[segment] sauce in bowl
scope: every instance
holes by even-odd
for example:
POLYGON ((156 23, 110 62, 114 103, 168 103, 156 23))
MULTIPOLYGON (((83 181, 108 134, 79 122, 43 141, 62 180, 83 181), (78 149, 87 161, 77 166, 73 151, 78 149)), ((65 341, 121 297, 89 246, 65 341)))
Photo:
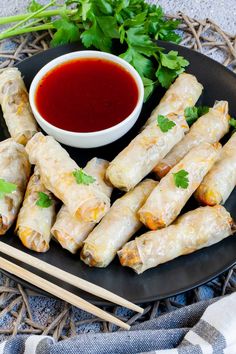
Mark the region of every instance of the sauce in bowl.
POLYGON ((47 73, 40 81, 36 89, 35 98, 36 107, 41 115, 47 122, 57 127, 68 131, 85 133, 103 130, 114 126, 121 122, 131 114, 137 103, 139 94, 137 85, 131 74, 120 65, 108 60, 99 58, 82 58, 68 61, 57 66, 47 73))

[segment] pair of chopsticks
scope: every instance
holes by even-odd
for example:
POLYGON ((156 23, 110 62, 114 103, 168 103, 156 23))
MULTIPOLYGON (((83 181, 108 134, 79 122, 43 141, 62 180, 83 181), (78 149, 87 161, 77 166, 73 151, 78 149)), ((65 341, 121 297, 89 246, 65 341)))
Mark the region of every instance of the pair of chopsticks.
MULTIPOLYGON (((140 307, 125 299, 99 286, 73 275, 39 259, 23 252, 7 244, 0 242, 0 252, 31 266, 50 275, 76 287, 87 292, 116 304, 120 305, 143 314, 144 310, 140 307)), ((51 294, 67 302, 104 320, 112 323, 122 328, 129 330, 130 326, 117 318, 76 295, 33 273, 11 262, 0 256, 0 268, 8 272, 17 276, 22 279, 51 294)))

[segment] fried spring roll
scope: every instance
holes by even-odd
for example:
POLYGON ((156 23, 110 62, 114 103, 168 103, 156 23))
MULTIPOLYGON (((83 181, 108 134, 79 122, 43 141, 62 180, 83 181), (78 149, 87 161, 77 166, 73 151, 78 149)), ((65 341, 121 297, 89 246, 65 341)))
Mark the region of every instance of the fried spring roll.
POLYGON ((158 182, 148 179, 146 179, 137 186, 134 189, 115 201, 110 210, 105 216, 100 223, 90 234, 85 241, 81 254, 81 259, 90 266, 101 267, 105 267, 112 261, 115 256, 117 251, 127 242, 142 225, 137 216, 137 212, 158 182))
POLYGON ((97 222, 102 218, 109 208, 110 200, 101 190, 101 188, 97 188, 97 183, 84 184, 82 181, 79 185, 73 173, 79 168, 75 161, 71 159, 69 155, 63 147, 51 136, 45 136, 41 133, 36 133, 28 143, 26 147, 30 160, 32 164, 37 164, 42 181, 46 188, 52 192, 58 199, 62 200, 67 207, 72 216, 74 216, 80 220, 97 222))
POLYGON ((223 147, 220 155, 220 159, 216 163, 210 171, 205 177, 195 193, 196 199, 201 203, 207 205, 214 205, 224 203, 227 199, 233 190, 236 185, 236 133, 234 133, 227 143, 223 147))
POLYGON ((0 145, 0 180, 6 182, 15 184, 17 188, 13 192, 2 195, 0 199, 0 235, 4 235, 11 226, 15 220, 24 196, 25 189, 27 184, 30 173, 30 164, 24 147, 16 142, 12 139, 8 139, 1 142, 0 145))
MULTIPOLYGON (((96 223, 77 220, 74 216, 73 218, 64 204, 60 210, 51 231, 56 240, 60 243, 62 247, 66 249, 72 253, 76 253, 83 245, 83 242, 91 231, 95 227, 96 223)), ((105 173, 107 167, 109 162, 102 159, 94 158, 89 161, 84 169, 86 173, 94 177, 98 182, 98 189, 100 185, 100 187, 105 194, 109 197, 111 196, 112 188, 104 181, 105 173)))
POLYGON ((183 116, 169 115, 168 118, 174 122, 175 126, 166 132, 162 132, 156 121, 153 122, 146 127, 140 134, 136 136, 126 148, 118 154, 108 167, 106 175, 108 180, 116 187, 128 191, 137 185, 145 176, 151 172, 154 167, 172 148, 176 144, 182 139, 186 130, 188 130, 188 126, 183 116))
POLYGON ((28 93, 22 78, 21 74, 17 68, 8 68, 0 70, 0 103, 2 107, 3 115, 11 137, 19 143, 25 145, 38 130, 36 122, 31 110, 28 97, 28 93))
POLYGON ((28 248, 37 252, 46 252, 49 248, 49 243, 51 239, 51 228, 53 224, 55 217, 56 213, 55 208, 56 202, 55 198, 52 193, 47 190, 43 184, 38 170, 36 167, 34 173, 31 177, 27 186, 26 193, 24 199, 23 205, 20 210, 17 220, 16 231, 20 239, 24 246, 28 248), (36 204, 39 198, 39 192, 41 192, 48 195, 51 201, 51 205, 47 207, 41 207, 36 204))
POLYGON ((165 227, 172 223, 176 218, 190 197, 200 184, 219 156, 219 152, 221 148, 220 142, 212 145, 207 143, 203 143, 194 148, 173 168, 170 171, 160 182, 150 195, 143 207, 138 212, 141 221, 149 228, 153 230, 165 227), (188 172, 188 185, 186 188, 178 187, 175 183, 174 174, 182 170, 188 172))
POLYGON ((231 217, 224 207, 218 205, 213 207, 206 206, 191 211, 179 217, 175 223, 164 229, 155 231, 151 231, 146 233, 125 245, 118 253, 119 258, 122 266, 127 266, 132 268, 135 272, 139 274, 150 268, 156 267, 160 264, 170 261, 177 257, 191 253, 205 247, 210 246, 233 234, 234 225, 231 217))
POLYGON ((194 106, 197 101, 202 93, 203 87, 197 80, 195 76, 185 73, 179 74, 179 76, 166 92, 158 105, 153 111, 150 117, 146 122, 145 126, 151 123, 156 120, 157 115, 167 115, 173 113, 180 115, 184 115, 184 109, 190 106, 194 106))
POLYGON ((228 101, 219 101, 214 104, 213 108, 210 109, 208 113, 200 117, 192 126, 189 131, 183 139, 177 144, 173 148, 162 161, 158 163, 156 167, 154 168, 154 172, 161 178, 165 176, 171 168, 175 166, 186 154, 191 149, 196 146, 203 142, 214 143, 220 140, 229 130, 228 101))

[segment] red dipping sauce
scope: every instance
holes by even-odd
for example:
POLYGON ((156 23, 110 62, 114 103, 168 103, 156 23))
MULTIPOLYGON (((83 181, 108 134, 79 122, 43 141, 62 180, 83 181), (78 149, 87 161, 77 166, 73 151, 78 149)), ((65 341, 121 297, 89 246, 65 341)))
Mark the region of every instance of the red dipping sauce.
POLYGON ((120 65, 104 59, 90 58, 81 58, 62 63, 45 75, 41 80, 36 90, 35 102, 38 110, 42 117, 48 122, 57 127, 68 131, 79 132, 93 132, 109 128, 121 122, 131 114, 135 107, 138 101, 138 88, 136 82, 129 72, 122 68, 120 65))

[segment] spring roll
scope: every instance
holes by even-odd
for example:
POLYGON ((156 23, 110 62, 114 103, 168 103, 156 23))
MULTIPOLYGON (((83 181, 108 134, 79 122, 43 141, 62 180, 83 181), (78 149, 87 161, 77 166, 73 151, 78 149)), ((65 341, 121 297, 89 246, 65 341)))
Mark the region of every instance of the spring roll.
POLYGON ((205 177, 195 193, 195 197, 201 204, 208 205, 214 205, 222 203, 223 204, 227 199, 233 190, 236 185, 236 133, 234 133, 227 143, 223 147, 220 155, 220 159, 216 163, 210 171, 205 177))
POLYGON ((165 176, 171 168, 175 166, 192 148, 198 145, 203 142, 214 143, 220 140, 229 130, 228 101, 216 101, 213 107, 209 111, 208 113, 200 117, 192 126, 189 131, 181 141, 173 147, 173 148, 162 161, 158 163, 156 167, 154 168, 154 172, 161 178, 165 176))
POLYGON ((12 139, 8 139, 0 142, 0 167, 1 165, 0 174, 1 187, 0 190, 0 236, 6 233, 16 219, 19 209, 23 199, 25 190, 28 180, 30 173, 31 167, 24 147, 16 142, 12 139), (10 193, 5 193, 2 187, 3 182, 12 183, 16 189, 10 193))
POLYGON ((41 179, 38 169, 35 167, 34 173, 31 177, 27 186, 26 193, 24 199, 23 205, 20 210, 17 220, 16 231, 20 239, 24 246, 34 251, 39 252, 46 252, 49 248, 49 243, 51 239, 51 228, 55 218, 56 213, 55 209, 56 201, 54 196, 44 186, 41 179), (44 207, 37 205, 39 198, 39 192, 46 194, 50 198, 49 205, 44 207))
POLYGON ((76 178, 76 173, 80 173, 85 174, 79 168, 75 161, 71 159, 69 155, 63 147, 51 136, 45 136, 41 133, 37 133, 33 137, 27 144, 26 149, 29 155, 30 161, 33 164, 37 164, 42 181, 46 188, 49 190, 66 205, 71 215, 74 216, 80 220, 98 222, 105 214, 109 208, 110 203, 110 199, 102 192, 101 188, 97 188, 97 184, 92 181, 87 182, 76 178))
MULTIPOLYGON (((55 223, 53 226, 51 231, 56 240, 60 243, 62 247, 74 254, 83 246, 83 242, 91 231, 95 227, 96 223, 77 220, 74 216, 73 218, 64 204, 57 215, 55 223)), ((86 173, 94 177, 98 182, 98 189, 100 185, 100 187, 105 194, 110 198, 112 190, 112 187, 107 184, 104 179, 106 169, 109 163, 102 159, 94 158, 89 161, 84 169, 86 173)))
POLYGON ((218 205, 213 207, 208 206, 199 208, 191 211, 179 217, 175 223, 162 230, 150 231, 130 242, 125 245, 118 253, 119 258, 122 266, 127 266, 132 268, 135 272, 139 274, 150 268, 152 268, 181 256, 194 252, 202 248, 210 246, 233 234, 235 229, 233 221, 230 215, 223 206, 218 205))
POLYGON ((143 206, 138 213, 141 221, 149 228, 153 230, 165 227, 172 223, 176 218, 190 197, 201 183, 205 175, 206 175, 218 158, 221 147, 220 143, 211 144, 207 143, 202 143, 197 147, 193 148, 166 176, 162 178, 158 186, 153 191, 143 206), (183 187, 176 185, 174 174, 178 173, 182 170, 188 172, 188 185, 183 187))
POLYGON ((81 254, 81 258, 87 265, 95 267, 105 267, 112 261, 115 256, 117 251, 127 242, 142 225, 137 216, 137 212, 158 182, 148 179, 146 179, 132 190, 119 199, 116 200, 109 211, 102 220, 98 226, 93 230, 85 241, 81 254))
POLYGON ((163 115, 167 115, 171 113, 174 113, 178 115, 183 115, 186 107, 194 106, 197 101, 202 93, 203 87, 197 80, 195 76, 185 73, 179 74, 179 76, 166 92, 158 105, 153 111, 150 117, 146 122, 145 126, 155 121, 158 114, 163 115))
POLYGON ((127 191, 135 187, 145 176, 149 174, 156 165, 172 148, 176 144, 182 139, 188 126, 183 116, 171 115, 167 117, 175 123, 174 127, 166 132, 162 132, 156 121, 153 122, 146 127, 140 134, 136 136, 126 148, 118 154, 108 167, 106 175, 108 180, 116 187, 127 191))
POLYGON ((38 130, 36 122, 31 110, 28 97, 28 93, 22 78, 21 74, 17 68, 8 68, 0 70, 0 102, 2 109, 4 118, 10 134, 13 139, 19 143, 25 145, 38 130))

